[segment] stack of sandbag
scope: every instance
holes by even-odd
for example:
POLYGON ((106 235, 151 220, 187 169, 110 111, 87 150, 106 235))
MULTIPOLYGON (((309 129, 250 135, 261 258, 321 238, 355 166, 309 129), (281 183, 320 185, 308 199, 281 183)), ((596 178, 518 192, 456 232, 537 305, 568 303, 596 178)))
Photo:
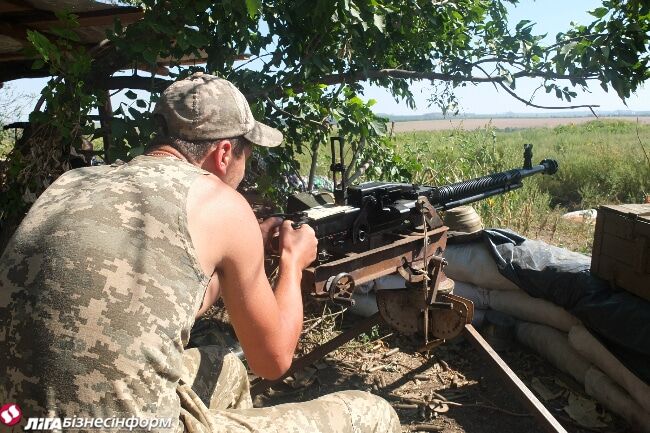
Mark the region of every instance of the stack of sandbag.
POLYGON ((650 387, 632 373, 597 340, 581 323, 577 318, 562 308, 546 300, 532 297, 512 282, 500 274, 489 250, 483 242, 448 245, 444 254, 449 264, 445 269, 447 276, 455 281, 454 293, 471 300, 475 307, 475 316, 483 317, 487 308, 505 313, 519 319, 516 329, 516 336, 518 340, 544 357, 557 368, 567 373, 584 386, 586 393, 613 412, 624 418, 638 431, 650 432, 650 387))

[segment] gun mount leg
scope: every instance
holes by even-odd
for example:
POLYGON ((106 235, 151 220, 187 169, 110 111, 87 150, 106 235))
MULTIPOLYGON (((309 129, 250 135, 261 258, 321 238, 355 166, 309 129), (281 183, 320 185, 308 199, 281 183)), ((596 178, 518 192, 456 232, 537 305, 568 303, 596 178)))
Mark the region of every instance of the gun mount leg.
POLYGON ((526 405, 531 413, 540 422, 542 427, 548 432, 553 433, 566 433, 566 431, 560 424, 503 360, 483 338, 471 324, 465 325, 464 335, 495 368, 506 383, 511 389, 526 405))
POLYGON ((255 382, 251 387, 251 395, 256 396, 274 384, 279 382, 288 376, 295 372, 311 365, 349 341, 363 333, 371 330, 373 326, 380 324, 383 320, 379 313, 377 313, 369 317, 358 323, 352 328, 340 334, 316 348, 307 354, 294 360, 288 371, 281 377, 275 380, 261 379, 255 382))

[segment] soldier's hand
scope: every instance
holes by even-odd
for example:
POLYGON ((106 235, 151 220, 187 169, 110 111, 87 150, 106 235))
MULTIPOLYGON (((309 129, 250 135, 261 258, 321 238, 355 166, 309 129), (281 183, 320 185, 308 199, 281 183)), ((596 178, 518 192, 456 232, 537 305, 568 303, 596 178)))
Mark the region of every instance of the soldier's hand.
POLYGON ((285 220, 280 227, 280 244, 279 242, 281 262, 287 260, 297 266, 302 270, 308 266, 316 259, 317 247, 317 241, 314 230, 308 224, 303 224, 297 229, 292 228, 292 220, 285 220))
MULTIPOLYGON (((262 235, 265 252, 271 248, 271 240, 279 234, 279 228, 282 224, 284 220, 280 217, 270 217, 260 223, 260 228, 262 235)), ((277 247, 277 242, 275 242, 275 247, 277 247)))

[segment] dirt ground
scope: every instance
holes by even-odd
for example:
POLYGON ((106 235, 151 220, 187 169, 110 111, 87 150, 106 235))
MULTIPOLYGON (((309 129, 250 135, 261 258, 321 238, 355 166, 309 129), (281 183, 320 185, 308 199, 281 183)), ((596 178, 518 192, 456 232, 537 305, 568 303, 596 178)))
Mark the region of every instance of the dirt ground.
MULTIPOLYGON (((387 399, 397 411, 404 431, 437 431, 459 433, 489 433, 544 432, 543 428, 529 413, 517 395, 513 394, 482 355, 461 337, 434 349, 426 356, 415 351, 419 343, 412 337, 401 336, 383 325, 354 340, 313 365, 254 397, 254 402, 257 407, 309 400, 331 392, 351 389, 368 391, 387 399)), ((555 397, 543 404, 569 432, 625 432, 629 429, 622 421, 611 415, 606 429, 584 428, 571 419, 563 409, 570 394, 585 397, 581 386, 571 378, 557 370, 529 350, 513 341, 499 354, 529 388, 533 380, 540 381, 555 392, 555 397)), ((342 330, 348 329, 361 318, 347 313, 323 324, 324 329, 312 329, 301 341, 299 351, 304 352, 342 330)), ((317 321, 320 314, 313 314, 307 323, 317 321)))

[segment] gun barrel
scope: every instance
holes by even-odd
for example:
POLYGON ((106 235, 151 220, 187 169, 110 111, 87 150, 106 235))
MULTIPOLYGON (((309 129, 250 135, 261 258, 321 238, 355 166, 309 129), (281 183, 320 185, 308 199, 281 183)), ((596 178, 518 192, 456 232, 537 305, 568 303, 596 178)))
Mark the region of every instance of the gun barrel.
POLYGON ((556 173, 558 165, 556 161, 552 160, 543 160, 540 164, 530 168, 514 169, 448 185, 432 188, 429 198, 432 204, 440 210, 444 210, 480 200, 487 197, 521 187, 521 182, 523 178, 531 176, 538 173, 551 174, 556 173))

